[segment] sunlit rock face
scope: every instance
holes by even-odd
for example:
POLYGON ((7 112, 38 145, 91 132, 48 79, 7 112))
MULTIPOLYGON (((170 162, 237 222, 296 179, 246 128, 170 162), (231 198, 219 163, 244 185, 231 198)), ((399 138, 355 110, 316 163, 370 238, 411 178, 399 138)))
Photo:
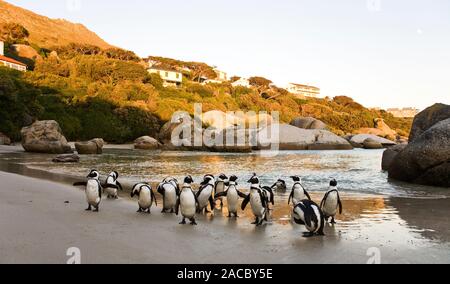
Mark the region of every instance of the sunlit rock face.
POLYGON ((21 131, 22 139, 22 145, 26 152, 45 153, 60 154, 73 152, 71 148, 63 134, 61 128, 57 122, 52 120, 46 121, 37 121, 28 127, 24 127, 21 131))

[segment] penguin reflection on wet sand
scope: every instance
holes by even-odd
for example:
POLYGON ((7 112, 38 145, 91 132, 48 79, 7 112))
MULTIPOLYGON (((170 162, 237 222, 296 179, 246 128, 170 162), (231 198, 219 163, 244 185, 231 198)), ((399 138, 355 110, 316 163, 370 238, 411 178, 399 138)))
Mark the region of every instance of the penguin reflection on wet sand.
POLYGON ((86 200, 88 204, 88 209, 87 207, 86 211, 91 211, 93 206, 96 209, 92 210, 95 212, 99 212, 99 206, 101 202, 102 196, 102 188, 99 178, 100 180, 100 175, 98 171, 96 170, 91 170, 88 176, 87 177, 87 182, 76 182, 72 185, 75 186, 85 186, 85 188, 86 200))
POLYGON ((268 208, 268 198, 266 195, 266 191, 260 187, 260 182, 258 177, 255 173, 252 178, 247 182, 251 184, 250 192, 245 199, 242 204, 241 209, 244 210, 250 202, 252 211, 255 216, 255 220, 252 224, 257 226, 261 226, 265 220, 267 222, 268 208))
POLYGON ((234 175, 229 178, 229 181, 224 184, 228 188, 224 191, 215 194, 215 200, 218 200, 220 198, 227 198, 228 212, 229 212, 228 217, 230 219, 233 214, 236 218, 240 217, 238 215, 239 201, 239 197, 246 199, 247 197, 248 196, 241 192, 237 189, 237 182, 238 178, 234 175))
POLYGON ((210 205, 211 209, 211 211, 214 211, 215 205, 213 195, 214 190, 215 186, 215 180, 214 176, 210 175, 205 175, 204 179, 201 184, 199 190, 196 195, 196 197, 198 201, 198 206, 197 213, 203 213, 201 212, 210 213, 210 211, 208 211, 207 206, 210 205))
POLYGON ((138 198, 138 202, 139 208, 137 212, 142 213, 140 212, 151 214, 151 208, 154 201, 156 206, 157 206, 157 200, 151 186, 147 183, 139 183, 135 185, 134 185, 131 192, 131 197, 137 196, 138 198))
POLYGON ((197 225, 195 218, 198 203, 196 195, 193 191, 192 186, 193 180, 191 176, 187 176, 184 180, 184 183, 182 187, 180 195, 178 198, 177 203, 175 207, 175 212, 177 216, 181 210, 183 218, 180 224, 185 225, 188 218, 191 222, 191 225, 197 225))
POLYGON ((330 189, 325 195, 321 203, 320 207, 322 210, 324 214, 325 219, 328 223, 329 218, 331 218, 331 224, 336 224, 335 220, 335 216, 337 215, 339 209, 339 214, 342 214, 343 208, 338 189, 337 188, 338 183, 334 178, 330 183, 330 189))
POLYGON ((112 171, 108 176, 106 180, 104 185, 102 185, 102 186, 104 190, 107 194, 107 198, 110 199, 118 199, 118 189, 122 190, 123 192, 123 188, 121 184, 118 180, 119 175, 117 171, 112 171))
POLYGON ((165 213, 169 212, 171 213, 175 213, 175 208, 180 191, 179 187, 178 182, 175 178, 166 178, 159 184, 157 189, 158 193, 162 195, 163 201, 163 208, 161 213, 165 213))
POLYGON ((305 199, 311 200, 311 198, 309 194, 305 189, 299 176, 292 176, 291 178, 293 179, 294 183, 291 193, 288 200, 288 206, 292 200, 294 207, 300 202, 305 199))
POLYGON ((293 217, 296 224, 300 225, 304 225, 309 232, 304 234, 304 237, 311 237, 315 235, 324 236, 324 225, 325 221, 323 213, 320 208, 317 204, 310 200, 303 200, 296 205, 293 210, 293 217))

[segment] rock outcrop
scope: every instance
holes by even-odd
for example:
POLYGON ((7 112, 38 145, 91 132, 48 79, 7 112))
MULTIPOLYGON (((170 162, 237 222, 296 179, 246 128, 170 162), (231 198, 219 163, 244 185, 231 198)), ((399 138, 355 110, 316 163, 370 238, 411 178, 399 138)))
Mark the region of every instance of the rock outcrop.
POLYGON ((362 148, 364 147, 364 143, 367 139, 371 139, 371 140, 380 144, 384 147, 388 147, 396 145, 396 142, 380 137, 375 135, 367 134, 357 134, 359 135, 352 136, 350 140, 351 144, 357 146, 358 144, 362 148))
POLYGON ((382 161, 382 170, 384 171, 388 171, 392 163, 397 155, 407 147, 407 144, 400 144, 392 147, 390 147, 384 151, 382 161))
POLYGON ((77 163, 80 161, 80 157, 76 154, 63 154, 59 155, 52 160, 55 163, 77 163))
POLYGON ((397 137, 397 133, 388 126, 383 119, 379 118, 375 119, 374 120, 374 128, 362 128, 356 131, 355 130, 355 134, 367 134, 374 135, 385 138, 389 140, 396 140, 397 137))
POLYGON ((71 153, 73 152, 71 148, 63 134, 59 125, 56 121, 50 120, 46 121, 37 121, 30 126, 22 128, 21 132, 22 138, 22 145, 26 152, 47 153, 56 154, 71 153))
POLYGON ((291 125, 299 128, 306 129, 327 130, 327 125, 323 122, 314 118, 310 117, 300 117, 295 119, 289 124, 291 125))
POLYGON ((168 150, 194 150, 203 151, 206 149, 203 145, 203 134, 202 123, 200 122, 195 123, 193 119, 192 119, 186 115, 182 115, 178 117, 180 118, 173 120, 176 122, 171 121, 167 122, 161 129, 159 135, 159 139, 163 144, 163 149, 168 150))
POLYGON ((75 143, 75 147, 79 155, 91 155, 102 154, 103 152, 104 140, 100 138, 96 138, 89 141, 83 142, 79 142, 75 143))
POLYGON ((398 180, 419 184, 439 186, 446 187, 450 187, 450 119, 446 119, 434 125, 419 136, 414 138, 412 142, 402 151, 396 156, 389 168, 389 177, 398 180))
POLYGON ((160 143, 155 139, 149 136, 144 136, 135 140, 135 146, 134 144, 135 149, 148 150, 156 150, 160 148, 161 148, 162 144, 160 143))
POLYGON ((450 105, 440 104, 436 104, 426 109, 417 115, 414 120, 409 139, 411 143, 426 131, 437 123, 444 120, 450 118, 450 105))
POLYGON ((383 149, 384 147, 380 142, 374 139, 371 138, 367 138, 363 143, 363 148, 366 149, 383 149))

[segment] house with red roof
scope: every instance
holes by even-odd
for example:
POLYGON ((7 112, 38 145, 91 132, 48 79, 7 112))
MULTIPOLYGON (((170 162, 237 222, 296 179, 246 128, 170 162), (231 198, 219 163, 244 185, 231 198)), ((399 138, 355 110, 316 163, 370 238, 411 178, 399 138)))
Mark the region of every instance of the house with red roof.
POLYGON ((27 71, 27 65, 14 59, 7 57, 4 54, 4 42, 0 41, 0 66, 4 66, 7 67, 20 71, 24 72, 27 71))

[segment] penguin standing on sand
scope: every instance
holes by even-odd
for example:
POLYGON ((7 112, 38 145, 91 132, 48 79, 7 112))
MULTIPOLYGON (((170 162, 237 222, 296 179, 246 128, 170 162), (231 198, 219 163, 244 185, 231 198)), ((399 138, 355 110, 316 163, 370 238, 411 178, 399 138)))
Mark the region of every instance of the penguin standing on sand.
POLYGON ((317 204, 310 200, 303 200, 296 205, 293 210, 293 215, 295 223, 301 225, 305 225, 309 233, 304 234, 305 237, 311 237, 315 235, 324 236, 324 225, 325 221, 323 213, 320 208, 317 204))
POLYGON ((299 176, 292 176, 291 178, 293 179, 294 183, 291 194, 290 195, 288 200, 288 204, 290 204, 292 199, 294 207, 295 206, 300 202, 305 199, 311 200, 311 198, 309 194, 305 189, 302 184, 301 179, 299 176))
POLYGON ((215 186, 215 180, 214 176, 210 175, 206 175, 203 180, 199 189, 199 190, 196 195, 198 202, 198 206, 197 213, 201 213, 204 211, 205 213, 209 213, 207 206, 210 205, 211 209, 211 211, 213 211, 215 207, 213 195, 214 190, 215 186))
POLYGON ((88 178, 87 182, 77 182, 72 185, 77 186, 84 186, 86 187, 85 192, 86 196, 86 200, 88 204, 88 209, 87 207, 86 211, 91 211, 93 206, 96 209, 92 210, 95 212, 99 212, 99 206, 101 202, 102 196, 102 187, 99 179, 100 175, 98 171, 96 170, 91 170, 91 171, 87 177, 88 178))
POLYGON ((175 212, 178 216, 180 210, 183 217, 183 221, 179 223, 183 225, 186 224, 186 218, 190 220, 192 225, 197 225, 195 218, 196 211, 198 202, 196 196, 193 191, 192 186, 193 180, 191 176, 189 176, 184 179, 184 183, 182 187, 181 192, 178 198, 177 203, 175 207, 175 212))
POLYGON ((284 180, 280 179, 272 185, 271 189, 277 192, 284 193, 288 190, 287 189, 286 182, 284 180))
POLYGON ((251 184, 250 194, 247 195, 242 204, 241 209, 244 210, 250 202, 252 211, 255 216, 255 220, 252 224, 259 226, 263 225, 264 220, 267 221, 268 207, 267 197, 264 190, 260 187, 260 183, 259 179, 255 173, 252 178, 247 182, 251 184))
POLYGON ((123 188, 121 184, 118 180, 119 175, 117 171, 112 171, 109 175, 106 180, 105 184, 102 186, 104 190, 107 194, 107 198, 110 199, 118 199, 118 190, 119 188, 122 192, 123 188))
POLYGON ((139 208, 137 212, 139 213, 143 212, 146 213, 151 214, 151 208, 153 204, 154 201, 157 207, 157 201, 154 193, 151 186, 147 183, 139 183, 135 185, 134 185, 131 192, 131 197, 138 196, 138 202, 139 208))
POLYGON ((237 189, 237 182, 238 178, 234 175, 229 178, 229 181, 224 184, 228 188, 224 191, 215 194, 215 200, 225 197, 227 198, 228 212, 229 212, 228 217, 228 218, 232 218, 232 213, 236 218, 240 217, 238 215, 238 210, 239 206, 238 201, 239 201, 239 197, 243 198, 247 198, 247 195, 244 194, 237 189))
POLYGON ((162 195, 163 199, 163 208, 161 213, 166 213, 170 210, 170 213, 175 213, 175 208, 180 191, 179 187, 178 182, 175 178, 165 178, 159 185, 157 189, 158 193, 162 195))
POLYGON ((338 189, 337 188, 338 183, 334 178, 330 183, 330 189, 325 195, 321 203, 320 209, 321 208, 324 214, 325 219, 328 223, 329 218, 331 218, 331 224, 336 224, 335 220, 335 216, 337 215, 339 209, 339 214, 342 214, 343 208, 338 189))
MULTIPOLYGON (((228 179, 228 178, 225 174, 221 174, 215 183, 215 189, 214 191, 216 195, 221 193, 225 191, 226 189, 226 185, 225 185, 228 179)), ((220 202, 221 208, 223 208, 223 202, 222 197, 220 197, 217 199, 221 201, 220 202)))

